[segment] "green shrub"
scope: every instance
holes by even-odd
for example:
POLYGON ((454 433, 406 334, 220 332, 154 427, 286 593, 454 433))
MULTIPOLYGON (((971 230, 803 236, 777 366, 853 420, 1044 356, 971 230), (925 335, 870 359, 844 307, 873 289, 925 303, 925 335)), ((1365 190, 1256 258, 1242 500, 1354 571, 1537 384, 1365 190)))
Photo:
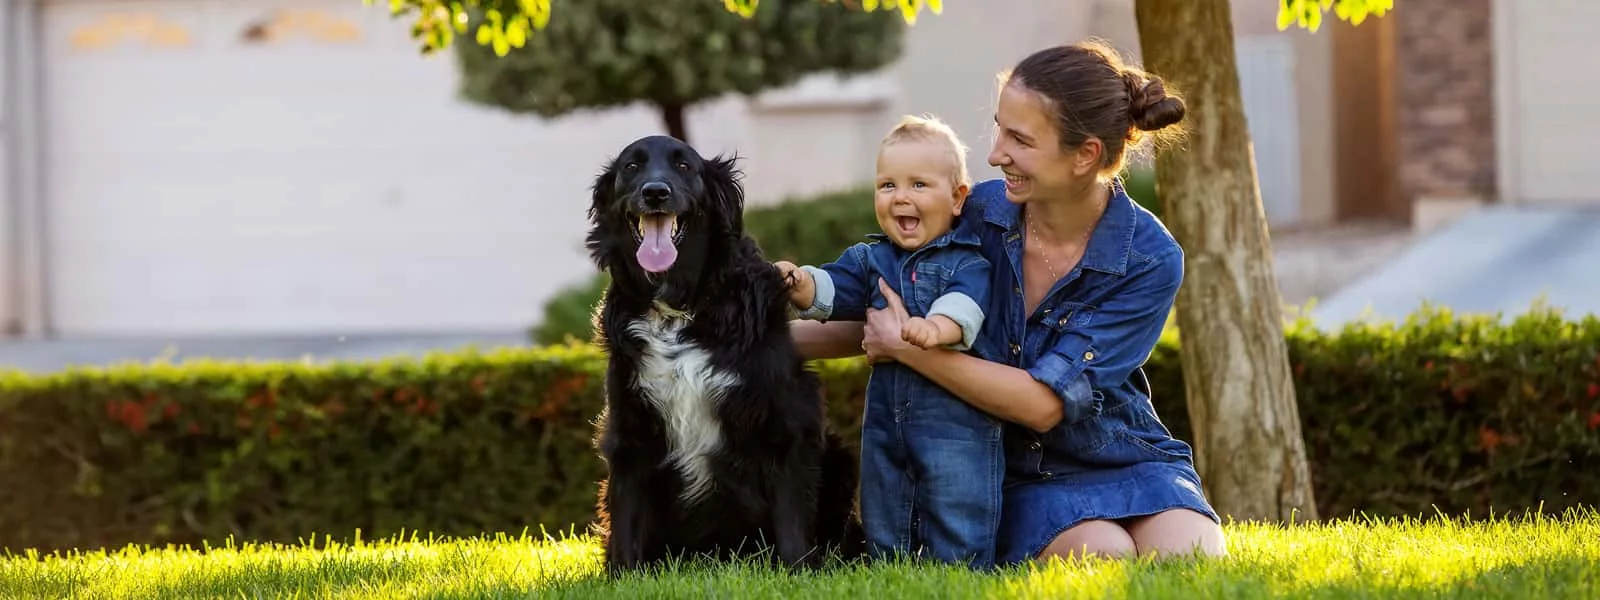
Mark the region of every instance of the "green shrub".
MULTIPOLYGON (((587 344, 429 356, 425 359, 357 364, 197 364, 76 370, 47 376, 0 375, 0 547, 88 547, 104 545, 217 542, 228 537, 292 542, 315 534, 344 539, 357 528, 369 539, 411 530, 456 535, 587 525, 602 467, 592 448, 592 421, 602 404, 603 356, 587 344)), ((1554 511, 1600 499, 1600 472, 1588 467, 1600 459, 1600 318, 1569 322, 1551 313, 1533 313, 1508 324, 1431 309, 1393 328, 1358 326, 1327 336, 1301 324, 1288 328, 1289 348, 1319 508, 1323 516, 1450 514, 1478 517, 1538 506, 1554 511)), ((1147 363, 1154 403, 1174 436, 1191 440, 1175 331, 1164 338, 1147 363)), ((849 359, 815 363, 825 382, 831 420, 853 444, 867 380, 862 361, 849 359)))
POLYGON ((1122 173, 1125 191, 1134 201, 1153 213, 1159 218, 1162 214, 1160 203, 1156 193, 1155 174, 1153 168, 1147 167, 1130 167, 1124 169, 1122 173))

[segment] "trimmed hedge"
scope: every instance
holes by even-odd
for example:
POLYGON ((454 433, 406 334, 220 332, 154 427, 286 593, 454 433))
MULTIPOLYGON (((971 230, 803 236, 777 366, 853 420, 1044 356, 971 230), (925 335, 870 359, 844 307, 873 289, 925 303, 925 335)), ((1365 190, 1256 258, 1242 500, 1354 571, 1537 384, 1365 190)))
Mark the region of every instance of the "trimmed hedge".
MULTIPOLYGON (((587 525, 602 467, 592 448, 592 420, 601 405, 603 356, 588 345, 565 345, 359 364, 188 364, 85 369, 45 376, 4 375, 0 388, 0 547, 49 549, 250 539, 292 542, 317 535, 347 540, 358 527, 365 539, 414 530, 449 535, 570 529, 587 525)), ((1394 327, 1354 326, 1326 336, 1298 322, 1287 334, 1321 515, 1479 515, 1542 507, 1546 512, 1600 501, 1600 471, 1593 468, 1600 451, 1600 320, 1567 321, 1550 312, 1535 312, 1507 324, 1430 309, 1394 327)), ((1176 436, 1189 440, 1176 334, 1169 331, 1147 364, 1157 409, 1176 436)), ((833 422, 853 437, 867 377, 860 360, 820 361, 833 422)))

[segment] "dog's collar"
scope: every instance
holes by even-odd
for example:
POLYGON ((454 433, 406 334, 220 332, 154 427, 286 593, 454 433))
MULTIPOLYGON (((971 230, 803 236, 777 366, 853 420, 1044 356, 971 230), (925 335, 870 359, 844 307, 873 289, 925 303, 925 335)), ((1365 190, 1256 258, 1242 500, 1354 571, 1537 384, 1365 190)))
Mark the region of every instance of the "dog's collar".
POLYGON ((693 312, 682 310, 671 307, 661 300, 657 299, 653 301, 654 309, 663 316, 669 318, 687 320, 693 320, 693 312))

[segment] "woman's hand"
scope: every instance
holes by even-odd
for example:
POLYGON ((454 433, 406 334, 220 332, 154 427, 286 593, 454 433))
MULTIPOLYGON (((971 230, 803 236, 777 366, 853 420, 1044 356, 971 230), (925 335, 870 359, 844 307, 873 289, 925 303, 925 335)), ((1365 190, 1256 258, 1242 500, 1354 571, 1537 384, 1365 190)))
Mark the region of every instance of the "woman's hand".
POLYGON ((867 309, 863 336, 862 348, 870 362, 881 362, 898 360, 902 353, 915 348, 903 339, 902 329, 909 316, 902 299, 879 277, 878 284, 887 304, 886 309, 867 309))

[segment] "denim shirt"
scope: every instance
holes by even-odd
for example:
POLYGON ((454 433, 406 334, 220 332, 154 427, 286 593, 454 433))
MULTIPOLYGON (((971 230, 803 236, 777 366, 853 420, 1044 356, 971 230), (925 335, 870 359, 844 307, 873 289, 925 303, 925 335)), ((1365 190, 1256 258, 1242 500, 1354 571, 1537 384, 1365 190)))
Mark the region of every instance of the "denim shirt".
POLYGON ((866 236, 869 241, 852 245, 836 260, 818 267, 808 265, 799 267, 812 275, 815 291, 812 307, 798 313, 800 319, 864 321, 867 308, 883 309, 887 306, 876 279, 881 276, 902 300, 910 316, 927 318, 936 315, 946 315, 961 327, 963 339, 949 348, 965 351, 973 347, 985 319, 985 307, 990 301, 991 263, 983 256, 977 222, 957 218, 952 229, 919 248, 909 252, 893 244, 885 234, 873 233, 866 236))
POLYGON ((1184 276, 1183 251, 1158 219, 1132 201, 1117 178, 1105 210, 1079 263, 1050 289, 1032 314, 1025 314, 1021 269, 1026 228, 1020 221, 1021 207, 1005 199, 1003 179, 976 184, 962 212, 980 215, 985 226, 980 231, 985 257, 993 264, 988 323, 974 348, 981 358, 1023 369, 1054 391, 1064 406, 1062 421, 1044 434, 1013 424, 1007 424, 1007 481, 1045 479, 1071 472, 1088 473, 1105 467, 1151 460, 1164 461, 1189 459, 1189 445, 1172 438, 1155 414, 1149 400, 1149 388, 1142 367, 1159 338, 1184 276))
MULTIPOLYGON (((956 219, 953 229, 910 253, 893 244, 884 233, 868 234, 868 241, 850 246, 836 261, 819 266, 801 266, 814 276, 815 290, 812 308, 799 312, 800 319, 865 321, 867 308, 883 309, 888 305, 877 283, 879 276, 900 296, 909 316, 946 315, 962 327, 963 339, 948 348, 969 352, 983 330, 985 306, 990 303, 991 270, 979 244, 979 224, 976 219, 956 219)), ((912 369, 893 362, 874 364, 867 385, 868 413, 891 415, 894 422, 903 419, 915 401, 921 407, 963 403, 959 399, 912 369)), ((970 411, 979 421, 973 424, 993 430, 987 436, 1000 443, 999 420, 975 411, 970 411)), ((867 428, 885 424, 869 415, 863 426, 867 428)))

